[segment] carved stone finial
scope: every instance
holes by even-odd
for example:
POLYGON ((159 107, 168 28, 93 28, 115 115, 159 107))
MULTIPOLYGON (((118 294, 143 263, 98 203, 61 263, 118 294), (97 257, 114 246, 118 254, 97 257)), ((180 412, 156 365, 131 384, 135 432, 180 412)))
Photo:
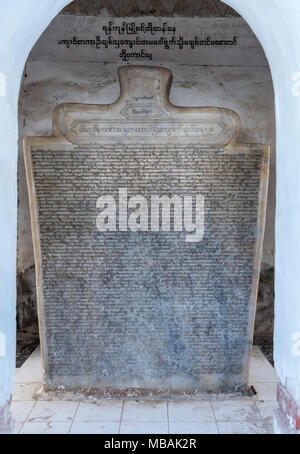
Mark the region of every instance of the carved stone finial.
POLYGON ((240 129, 240 119, 236 113, 227 109, 212 107, 181 107, 170 104, 169 96, 172 80, 172 72, 166 68, 145 66, 127 66, 119 68, 119 76, 121 89, 119 99, 113 104, 104 106, 100 105, 66 104, 57 107, 53 114, 53 130, 55 136, 63 136, 72 143, 80 145, 87 145, 102 142, 111 138, 123 140, 141 140, 150 142, 158 138, 167 142, 177 141, 178 137, 187 142, 197 142, 197 146, 226 146, 237 142, 240 129))

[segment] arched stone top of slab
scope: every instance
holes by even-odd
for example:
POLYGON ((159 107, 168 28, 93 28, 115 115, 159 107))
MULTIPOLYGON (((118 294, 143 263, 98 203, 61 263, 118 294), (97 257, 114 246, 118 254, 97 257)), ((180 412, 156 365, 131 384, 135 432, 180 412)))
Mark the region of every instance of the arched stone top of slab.
POLYGON ((115 103, 108 105, 66 104, 59 105, 53 112, 53 134, 57 137, 63 137, 73 144, 81 146, 89 146, 113 141, 113 143, 136 142, 151 143, 160 141, 164 143, 185 142, 194 142, 198 145, 218 147, 234 146, 238 141, 241 121, 238 115, 229 109, 213 107, 181 107, 170 104, 169 97, 172 81, 172 72, 166 68, 142 66, 128 66, 119 68, 120 92, 120 97, 115 103))

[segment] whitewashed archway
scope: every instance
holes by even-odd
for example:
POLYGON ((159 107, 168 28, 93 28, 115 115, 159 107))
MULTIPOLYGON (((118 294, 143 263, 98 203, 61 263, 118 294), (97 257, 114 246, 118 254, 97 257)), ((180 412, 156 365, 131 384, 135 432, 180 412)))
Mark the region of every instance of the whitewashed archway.
POLYGON ((296 0, 271 0, 267 2, 263 0, 223 0, 229 5, 233 7, 248 23, 258 38, 266 54, 272 74, 275 96, 277 152, 276 177, 277 181, 276 190, 275 259, 275 324, 274 341, 275 367, 282 384, 293 400, 294 405, 300 406, 300 349, 299 345, 300 333, 300 127, 300 55, 299 51, 300 35, 300 3, 296 0))
MULTIPOLYGON (((277 202, 276 225, 276 275, 275 282, 276 290, 275 313, 275 366, 282 382, 298 404, 300 404, 300 358, 297 354, 297 335, 300 331, 300 149, 300 55, 298 46, 300 41, 300 0, 222 0, 231 6, 246 20, 257 36, 267 56, 271 70, 274 84, 277 128, 277 202)), ((0 333, 5 337, 6 351, 4 356, 0 356, 0 431, 9 431, 11 424, 8 409, 13 385, 15 365, 16 264, 17 207, 18 97, 23 69, 30 51, 39 37, 53 18, 71 1, 67 0, 44 0, 40 2, 33 0, 2 0, 0 4, 0 185, 0 333)))

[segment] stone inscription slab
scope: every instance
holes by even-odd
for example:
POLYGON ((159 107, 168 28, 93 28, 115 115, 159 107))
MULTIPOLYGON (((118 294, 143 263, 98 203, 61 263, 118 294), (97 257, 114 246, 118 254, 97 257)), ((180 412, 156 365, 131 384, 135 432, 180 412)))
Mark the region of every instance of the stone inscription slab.
MULTIPOLYGON (((169 71, 156 68, 127 67, 120 70, 123 93, 118 103, 111 106, 62 105, 54 113, 54 136, 50 138, 33 138, 25 140, 25 152, 38 273, 39 312, 42 335, 45 383, 48 388, 93 388, 110 390, 117 393, 132 389, 148 392, 230 391, 241 389, 247 382, 263 233, 268 169, 268 147, 261 145, 246 145, 237 142, 239 123, 237 115, 225 109, 209 108, 178 108, 168 104, 167 97, 170 75, 169 71), (124 112, 132 114, 132 99, 141 97, 145 110, 135 112, 136 120, 133 127, 147 130, 154 118, 159 125, 159 115, 172 128, 179 123, 188 126, 207 123, 211 134, 175 132, 168 136, 162 132, 155 136, 146 133, 119 135, 112 131, 103 135, 86 133, 79 125, 93 124, 100 128, 109 121, 113 128, 132 124, 124 118, 124 112), (153 229, 152 208, 155 196, 172 198, 177 196, 182 202, 182 229, 174 227, 179 212, 170 208, 170 229, 163 227, 163 210, 159 214, 159 229, 153 229), (192 198, 192 223, 197 215, 196 195, 204 202, 201 213, 202 235, 192 238, 196 232, 187 231, 185 202, 192 198), (116 203, 114 215, 108 218, 114 227, 100 232, 97 220, 106 206, 99 204, 99 197, 111 197, 116 203), (147 218, 142 227, 135 232, 130 217, 135 211, 130 204, 138 195, 147 206, 147 218), (128 215, 125 229, 120 199, 125 190, 128 215), (140 96, 144 77, 146 81, 144 95, 140 96)), ((135 220, 141 226, 143 214, 135 220)))

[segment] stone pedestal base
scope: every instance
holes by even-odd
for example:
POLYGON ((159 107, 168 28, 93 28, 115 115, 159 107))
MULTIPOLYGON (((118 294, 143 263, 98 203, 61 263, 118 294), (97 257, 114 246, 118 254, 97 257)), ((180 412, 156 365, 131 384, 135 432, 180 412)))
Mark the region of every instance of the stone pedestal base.
POLYGON ((300 408, 296 402, 287 390, 282 384, 279 383, 277 391, 277 398, 279 406, 279 409, 275 410, 273 418, 273 425, 275 434, 300 434, 300 408))
POLYGON ((4 406, 0 406, 0 434, 9 434, 13 432, 14 426, 14 421, 12 415, 10 411, 10 402, 7 402, 4 406))

